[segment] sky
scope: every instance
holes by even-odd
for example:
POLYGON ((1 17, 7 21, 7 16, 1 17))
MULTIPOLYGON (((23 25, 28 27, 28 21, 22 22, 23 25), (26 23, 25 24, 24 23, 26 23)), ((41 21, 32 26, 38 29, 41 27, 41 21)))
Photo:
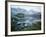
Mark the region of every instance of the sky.
POLYGON ((22 5, 24 6, 20 5, 11 5, 12 8, 20 8, 28 10, 26 11, 32 10, 36 11, 41 12, 41 6, 26 6, 22 5))
MULTIPOLYGON (((32 14, 36 13, 41 12, 41 6, 32 6, 24 5, 26 6, 22 5, 11 5, 11 8, 15 8, 16 9, 17 8, 24 9, 28 12, 23 12, 23 13, 31 15, 32 14), (31 12, 34 11, 36 12, 31 12)), ((15 10, 12 10, 14 14, 21 12, 20 11, 16 12, 15 10)))

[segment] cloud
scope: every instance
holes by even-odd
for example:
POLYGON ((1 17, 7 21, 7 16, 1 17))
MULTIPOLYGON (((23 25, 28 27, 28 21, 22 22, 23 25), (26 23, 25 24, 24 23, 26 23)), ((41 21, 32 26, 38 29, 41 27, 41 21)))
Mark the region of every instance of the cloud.
POLYGON ((13 8, 20 8, 28 10, 26 11, 32 10, 40 12, 41 10, 41 6, 25 6, 15 5, 10 6, 13 8))

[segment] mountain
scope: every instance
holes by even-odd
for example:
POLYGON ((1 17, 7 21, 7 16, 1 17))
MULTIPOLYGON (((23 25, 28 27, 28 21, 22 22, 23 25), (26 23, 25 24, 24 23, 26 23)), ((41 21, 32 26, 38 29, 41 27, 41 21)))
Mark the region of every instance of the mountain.
POLYGON ((28 21, 28 24, 30 22, 31 23, 35 20, 40 20, 41 18, 41 13, 37 11, 30 10, 28 11, 24 9, 18 8, 11 8, 11 12, 13 17, 15 16, 15 17, 19 17, 17 19, 21 20, 22 23, 24 19, 25 23, 28 21), (16 16, 16 15, 17 15, 18 16, 16 16))
POLYGON ((21 31, 22 30, 22 31, 27 29, 28 30, 28 29, 31 30, 32 29, 33 30, 33 29, 40 29, 40 25, 41 25, 41 12, 35 11, 34 10, 30 10, 28 11, 26 9, 22 9, 22 8, 11 8, 11 26, 12 28, 11 28, 11 31, 21 31), (31 27, 32 26, 32 28, 31 27), (39 27, 38 26, 39 26, 39 27), (37 27, 38 27, 38 28, 37 27))
POLYGON ((11 11, 12 15, 15 15, 19 13, 23 13, 28 12, 24 9, 18 8, 11 8, 11 11))

